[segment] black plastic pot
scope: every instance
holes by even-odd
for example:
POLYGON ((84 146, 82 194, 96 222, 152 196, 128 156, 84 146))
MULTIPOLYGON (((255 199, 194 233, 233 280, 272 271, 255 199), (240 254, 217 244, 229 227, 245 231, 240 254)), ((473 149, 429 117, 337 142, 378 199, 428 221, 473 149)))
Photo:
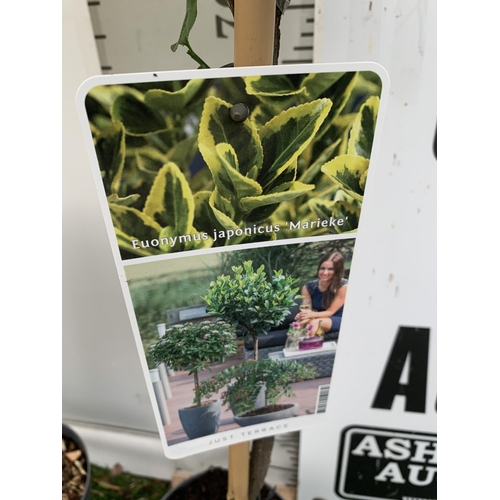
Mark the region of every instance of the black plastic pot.
POLYGON ((72 429, 68 426, 63 423, 62 426, 62 437, 67 439, 73 441, 82 452, 85 458, 86 473, 86 479, 84 493, 80 500, 90 500, 91 496, 91 467, 88 452, 86 447, 83 441, 79 435, 72 429))
POLYGON ((293 417, 299 406, 297 403, 294 403, 287 408, 269 413, 265 413, 258 415, 246 416, 245 415, 234 416, 234 421, 242 427, 252 425, 293 417))
MULTIPOLYGON (((168 492, 161 500, 226 500, 227 488, 227 471, 220 468, 211 468, 201 473, 192 476, 168 492), (213 490, 208 490, 207 487, 213 486, 213 490)), ((261 491, 261 500, 284 500, 284 498, 265 483, 261 491)))

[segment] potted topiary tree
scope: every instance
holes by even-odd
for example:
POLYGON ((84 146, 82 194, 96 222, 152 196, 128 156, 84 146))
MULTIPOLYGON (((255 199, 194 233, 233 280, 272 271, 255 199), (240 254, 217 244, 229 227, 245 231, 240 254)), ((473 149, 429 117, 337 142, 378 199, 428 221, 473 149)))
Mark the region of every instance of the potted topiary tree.
POLYGON ((254 360, 258 361, 258 336, 267 334, 271 328, 281 323, 289 312, 289 308, 295 305, 296 294, 300 288, 294 286, 297 280, 283 273, 282 270, 274 271, 274 276, 268 280, 262 264, 257 270, 253 270, 252 261, 245 261, 242 266, 232 266, 233 276, 227 275, 218 276, 210 285, 208 292, 203 298, 207 303, 207 312, 219 316, 235 326, 242 327, 254 342, 254 360))
MULTIPOLYGON (((208 292, 203 298, 207 303, 207 312, 215 314, 232 324, 245 330, 247 335, 252 337, 254 344, 254 359, 246 362, 234 370, 234 384, 228 385, 226 397, 228 401, 236 397, 237 388, 246 387, 249 400, 256 397, 255 388, 265 385, 268 392, 265 374, 269 374, 269 362, 276 363, 274 375, 282 370, 286 372, 287 368, 294 365, 286 362, 279 368, 280 361, 267 360, 261 365, 258 359, 258 336, 267 334, 270 329, 282 322, 295 302, 299 288, 295 287, 296 279, 284 274, 282 270, 274 271, 274 275, 268 280, 263 265, 255 270, 251 261, 245 261, 242 265, 232 267, 233 275, 222 275, 210 284, 208 292), (252 383, 245 380, 246 377, 257 384, 252 389, 252 383)), ((262 487, 270 461, 274 440, 274 436, 254 441, 250 458, 250 477, 249 498, 253 500, 262 487)), ((269 391, 272 398, 279 385, 277 381, 279 377, 269 379, 269 391)), ((266 418, 271 419, 274 408, 264 406, 256 410, 259 415, 268 414, 266 418)), ((286 374, 278 380, 286 387, 286 374)), ((277 418, 287 418, 280 414, 277 418)), ((242 410, 236 406, 238 413, 242 410)), ((309 375, 303 374, 305 379, 309 375)), ((209 383, 206 390, 210 390, 209 383)))
POLYGON ((291 383, 315 378, 316 370, 311 364, 305 365, 296 361, 277 361, 269 359, 265 359, 255 362, 251 361, 230 367, 200 383, 200 391, 202 395, 215 393, 233 381, 232 390, 222 393, 222 402, 230 407, 235 415, 234 420, 240 426, 252 425, 268 421, 291 417, 298 406, 297 404, 278 404, 282 396, 295 397, 291 383), (255 409, 252 404, 257 395, 256 387, 263 382, 266 386, 265 397, 265 405, 261 408, 255 409))
POLYGON ((202 397, 210 398, 214 393, 202 392, 200 388, 199 373, 210 368, 210 364, 217 362, 224 362, 227 356, 235 353, 237 348, 235 340, 234 329, 231 324, 223 321, 212 322, 206 321, 197 323, 188 322, 184 324, 174 325, 167 329, 159 341, 150 348, 151 355, 156 364, 164 363, 174 370, 187 370, 194 378, 194 398, 192 406, 178 410, 180 420, 184 430, 189 438, 193 439, 216 433, 219 429, 221 409, 221 400, 202 401, 202 397))

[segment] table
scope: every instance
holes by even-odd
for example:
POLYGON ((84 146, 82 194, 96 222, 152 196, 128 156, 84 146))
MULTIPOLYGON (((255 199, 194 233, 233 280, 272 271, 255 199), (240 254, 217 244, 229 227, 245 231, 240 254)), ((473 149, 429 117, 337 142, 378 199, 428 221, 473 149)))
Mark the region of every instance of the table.
POLYGON ((278 361, 285 361, 294 360, 300 363, 305 364, 311 363, 317 369, 317 375, 315 378, 331 377, 336 351, 336 342, 325 342, 324 345, 327 348, 300 351, 300 354, 294 355, 289 357, 285 357, 282 350, 278 352, 270 353, 268 357, 271 359, 278 361))

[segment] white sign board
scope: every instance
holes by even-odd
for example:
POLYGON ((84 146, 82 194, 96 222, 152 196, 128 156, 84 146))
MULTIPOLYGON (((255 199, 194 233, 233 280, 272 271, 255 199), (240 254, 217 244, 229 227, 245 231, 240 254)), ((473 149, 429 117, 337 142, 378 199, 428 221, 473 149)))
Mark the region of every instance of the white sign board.
POLYGON ((384 65, 390 76, 391 88, 374 182, 378 203, 374 209, 366 212, 366 231, 357 238, 357 249, 362 255, 370 251, 370 257, 356 262, 356 277, 350 280, 352 301, 363 305, 363 313, 349 318, 349 335, 339 347, 346 356, 338 359, 332 381, 329 404, 334 408, 331 421, 312 430, 301 431, 298 500, 351 498, 394 499, 416 498, 429 500, 436 498, 437 364, 436 229, 436 178, 437 168, 435 152, 436 114, 436 22, 435 4, 413 1, 395 4, 390 2, 370 2, 346 3, 322 0, 317 3, 315 60, 319 62, 372 60, 384 65))
MULTIPOLYGON (((371 260, 370 241, 365 238, 360 252, 357 241, 369 229, 367 215, 381 202, 372 186, 376 177, 376 157, 388 88, 388 76, 380 65, 371 63, 184 71, 95 77, 83 83, 78 95, 78 108, 111 246, 166 455, 175 458, 238 442, 315 426, 343 412, 328 399, 329 386, 352 393, 352 372, 363 358, 363 370, 376 369, 386 362, 384 349, 364 359, 368 346, 390 345, 394 337, 389 330, 376 337, 365 331, 361 339, 353 327, 357 317, 371 314, 364 265, 371 260), (300 312, 298 299, 312 299, 309 309, 300 312), (237 326, 235 346, 230 325, 237 326), (212 425, 202 429, 202 421, 212 425)), ((425 330, 410 329, 409 337, 425 338, 425 330)), ((397 374, 388 374, 388 383, 397 392, 397 374)), ((385 388, 378 404, 387 405, 385 388)))

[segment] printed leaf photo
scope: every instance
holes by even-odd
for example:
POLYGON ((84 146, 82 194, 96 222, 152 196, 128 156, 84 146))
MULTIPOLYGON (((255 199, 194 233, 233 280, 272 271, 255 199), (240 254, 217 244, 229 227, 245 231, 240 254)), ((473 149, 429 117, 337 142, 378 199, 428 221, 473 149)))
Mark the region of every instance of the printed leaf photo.
MULTIPOLYGON (((91 88, 85 99, 88 120, 122 259, 126 260, 202 248, 220 247, 297 237, 356 232, 368 173, 382 85, 379 77, 373 72, 347 71, 245 76, 208 79, 198 78, 130 84, 101 85, 91 88), (332 217, 343 221, 342 225, 311 224, 320 217, 323 221, 332 217), (244 113, 237 120, 232 110, 237 104, 244 113)), ((181 33, 179 44, 187 42, 181 33)))

